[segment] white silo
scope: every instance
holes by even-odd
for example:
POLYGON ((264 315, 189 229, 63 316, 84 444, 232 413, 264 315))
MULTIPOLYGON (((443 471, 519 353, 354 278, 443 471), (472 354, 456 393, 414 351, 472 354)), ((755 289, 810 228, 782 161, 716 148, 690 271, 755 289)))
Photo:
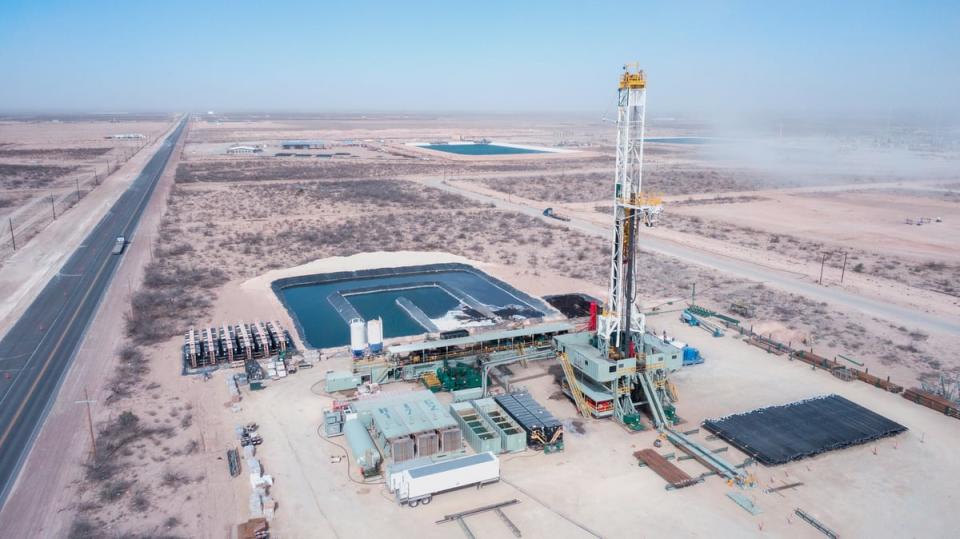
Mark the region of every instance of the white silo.
POLYGON ((367 321, 367 341, 372 353, 380 353, 383 349, 383 341, 382 318, 367 321))
POLYGON ((353 355, 358 358, 363 356, 366 348, 366 333, 364 320, 360 318, 353 318, 350 322, 351 348, 353 355))

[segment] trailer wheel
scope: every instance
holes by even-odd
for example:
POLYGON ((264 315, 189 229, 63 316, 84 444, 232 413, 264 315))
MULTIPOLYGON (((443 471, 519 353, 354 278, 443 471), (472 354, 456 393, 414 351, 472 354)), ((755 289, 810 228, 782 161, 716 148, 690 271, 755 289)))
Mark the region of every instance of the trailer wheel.
POLYGON ((428 505, 430 504, 432 500, 432 496, 422 499, 421 503, 424 505, 428 505))
POLYGON ((420 501, 419 499, 415 499, 408 502, 408 506, 412 508, 413 508, 417 507, 420 503, 420 501))

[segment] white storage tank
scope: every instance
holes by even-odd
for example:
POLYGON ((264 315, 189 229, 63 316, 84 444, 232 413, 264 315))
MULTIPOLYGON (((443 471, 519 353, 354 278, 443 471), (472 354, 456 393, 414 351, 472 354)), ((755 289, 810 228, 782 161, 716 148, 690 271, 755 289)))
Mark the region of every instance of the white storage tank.
POLYGON ((366 347, 366 329, 364 320, 360 318, 355 318, 350 321, 351 349, 354 357, 361 357, 364 355, 366 347))
POLYGON ((367 321, 367 340, 371 353, 380 353, 383 349, 383 338, 382 319, 380 318, 367 321))

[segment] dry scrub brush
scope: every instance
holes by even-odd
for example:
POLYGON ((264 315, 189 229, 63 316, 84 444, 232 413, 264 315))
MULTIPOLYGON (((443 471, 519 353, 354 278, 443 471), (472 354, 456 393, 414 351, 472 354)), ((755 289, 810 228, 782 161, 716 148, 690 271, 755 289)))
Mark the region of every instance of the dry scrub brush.
POLYGON ((774 252, 794 259, 819 263, 826 253, 826 266, 842 271, 846 254, 847 270, 903 282, 907 285, 953 296, 960 296, 960 265, 931 260, 923 261, 910 260, 885 253, 872 252, 819 241, 810 240, 793 235, 768 232, 719 220, 714 220, 680 214, 669 214, 661 220, 662 226, 682 232, 719 240, 754 249, 774 252))
POLYGON ((0 188, 7 189, 42 188, 47 187, 56 180, 76 171, 77 167, 69 166, 35 165, 31 164, 0 164, 0 188))
MULTIPOLYGON (((545 161, 536 160, 468 161, 447 161, 438 159, 427 161, 414 159, 392 160, 380 159, 372 161, 348 160, 316 160, 304 163, 304 157, 296 160, 279 157, 266 157, 254 159, 234 160, 207 160, 182 163, 177 167, 176 182, 229 182, 322 179, 357 179, 384 178, 411 175, 427 175, 458 174, 476 172, 504 172, 537 170, 545 167, 545 161)), ((591 160, 582 160, 577 163, 589 163, 591 160)))

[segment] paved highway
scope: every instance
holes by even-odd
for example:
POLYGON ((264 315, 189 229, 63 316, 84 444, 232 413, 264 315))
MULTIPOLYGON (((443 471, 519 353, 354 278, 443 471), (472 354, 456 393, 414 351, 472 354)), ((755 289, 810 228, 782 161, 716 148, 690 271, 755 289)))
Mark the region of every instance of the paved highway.
POLYGON ((120 197, 0 342, 0 472, 0 505, 4 502, 15 481, 21 465, 27 454, 66 373, 117 267, 123 256, 111 254, 117 236, 124 236, 130 241, 133 237, 141 215, 149 200, 185 126, 185 119, 166 140, 126 191, 120 197))
MULTIPOLYGON (((643 235, 640 242, 641 249, 670 256, 692 264, 708 267, 730 275, 765 283, 782 290, 832 304, 836 306, 855 310, 909 327, 960 336, 960 320, 928 313, 834 288, 825 287, 803 279, 796 274, 773 269, 746 261, 702 251, 649 235, 643 235)), ((426 185, 503 208, 546 220, 552 224, 560 224, 590 235, 612 238, 612 230, 576 218, 563 222, 543 217, 542 208, 529 206, 461 188, 446 183, 440 179, 431 179, 422 182, 426 185)))

